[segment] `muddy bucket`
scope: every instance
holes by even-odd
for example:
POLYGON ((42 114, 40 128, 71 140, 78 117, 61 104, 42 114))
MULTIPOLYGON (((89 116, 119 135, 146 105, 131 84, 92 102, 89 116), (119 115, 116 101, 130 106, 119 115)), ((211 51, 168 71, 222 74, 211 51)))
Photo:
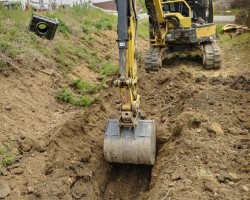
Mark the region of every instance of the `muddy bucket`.
POLYGON ((108 122, 104 140, 104 157, 106 161, 110 162, 125 163, 140 164, 153 165, 155 162, 156 145, 155 124, 154 120, 139 120, 136 127, 120 127, 119 120, 114 119, 110 119, 108 122))

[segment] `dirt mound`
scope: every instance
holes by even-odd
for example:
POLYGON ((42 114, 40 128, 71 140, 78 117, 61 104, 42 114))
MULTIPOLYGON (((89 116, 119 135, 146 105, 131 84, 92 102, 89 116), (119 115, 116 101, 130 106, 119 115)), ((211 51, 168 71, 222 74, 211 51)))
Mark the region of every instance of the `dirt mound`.
POLYGON ((194 77, 190 72, 180 71, 174 72, 163 68, 160 73, 150 74, 144 74, 142 78, 143 82, 142 87, 144 103, 143 108, 150 119, 155 118, 157 126, 158 151, 157 161, 152 170, 152 178, 149 192, 146 199, 186 199, 235 199, 236 195, 238 199, 249 199, 249 188, 250 184, 249 179, 249 150, 250 116, 248 112, 249 108, 250 97, 248 87, 249 76, 245 75, 234 77, 208 77, 204 76, 194 77))

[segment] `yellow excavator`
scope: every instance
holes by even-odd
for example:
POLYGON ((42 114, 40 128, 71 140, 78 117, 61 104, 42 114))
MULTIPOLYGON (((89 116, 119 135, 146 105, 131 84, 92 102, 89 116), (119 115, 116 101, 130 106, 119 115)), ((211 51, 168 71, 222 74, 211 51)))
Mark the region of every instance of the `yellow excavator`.
MULTIPOLYGON (((140 101, 140 97, 137 91, 138 77, 137 50, 136 52, 137 42, 137 18, 135 0, 116 0, 118 16, 118 40, 120 77, 113 83, 120 89, 120 115, 119 119, 109 119, 107 125, 104 140, 104 158, 109 162, 127 163, 152 165, 155 163, 156 145, 156 128, 154 120, 142 120, 139 107, 140 101)), ((155 0, 145 0, 146 5, 149 17, 149 28, 150 48, 145 56, 145 69, 147 72, 152 71, 158 71, 162 66, 163 61, 175 53, 187 53, 195 51, 203 58, 203 64, 206 69, 220 69, 220 50, 215 41, 216 35, 216 27, 213 23, 213 4, 212 0, 173 0, 169 1, 155 0)))
POLYGON ((214 16, 214 8, 212 0, 167 0, 163 1, 159 0, 145 0, 149 18, 149 25, 150 47, 145 56, 145 71, 158 71, 162 66, 162 61, 166 60, 175 56, 187 56, 198 55, 200 56, 205 69, 220 69, 221 65, 221 56, 220 49, 216 42, 216 26, 213 22, 214 16))

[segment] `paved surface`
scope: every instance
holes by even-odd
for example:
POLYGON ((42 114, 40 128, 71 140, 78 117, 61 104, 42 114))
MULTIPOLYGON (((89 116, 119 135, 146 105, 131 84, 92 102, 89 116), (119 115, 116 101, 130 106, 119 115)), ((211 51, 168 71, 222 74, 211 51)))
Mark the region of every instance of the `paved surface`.
POLYGON ((104 1, 106 2, 101 2, 93 3, 93 5, 100 8, 105 10, 109 10, 116 11, 116 5, 114 1, 104 1))

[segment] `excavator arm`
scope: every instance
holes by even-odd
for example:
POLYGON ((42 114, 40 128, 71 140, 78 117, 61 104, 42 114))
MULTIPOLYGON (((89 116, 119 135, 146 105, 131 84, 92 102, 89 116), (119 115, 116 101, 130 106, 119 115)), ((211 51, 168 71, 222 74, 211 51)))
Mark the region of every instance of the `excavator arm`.
POLYGON ((114 85, 119 88, 120 96, 120 115, 119 119, 109 119, 107 125, 104 141, 104 158, 109 162, 144 164, 153 165, 155 162, 156 140, 155 131, 155 125, 154 120, 142 120, 140 116, 140 108, 139 110, 140 97, 137 92, 137 88, 138 78, 137 79, 138 69, 136 55, 137 31, 137 18, 134 0, 117 0, 116 2, 118 14, 118 41, 120 74, 119 78, 115 80, 114 85))
POLYGON ((136 89, 137 81, 137 64, 135 54, 136 49, 137 31, 137 18, 136 13, 135 6, 133 1, 123 0, 117 0, 118 18, 118 38, 117 42, 118 42, 119 55, 120 77, 115 82, 115 86, 120 87, 121 111, 121 118, 120 120, 123 125, 126 125, 134 122, 134 118, 138 115, 139 99, 139 95, 137 95, 137 87, 136 89))
POLYGON ((156 33, 158 39, 162 40, 164 35, 163 33, 167 31, 163 29, 167 28, 165 26, 165 21, 163 13, 162 5, 160 0, 145 0, 146 7, 148 12, 150 25, 152 25, 153 28, 156 33))

